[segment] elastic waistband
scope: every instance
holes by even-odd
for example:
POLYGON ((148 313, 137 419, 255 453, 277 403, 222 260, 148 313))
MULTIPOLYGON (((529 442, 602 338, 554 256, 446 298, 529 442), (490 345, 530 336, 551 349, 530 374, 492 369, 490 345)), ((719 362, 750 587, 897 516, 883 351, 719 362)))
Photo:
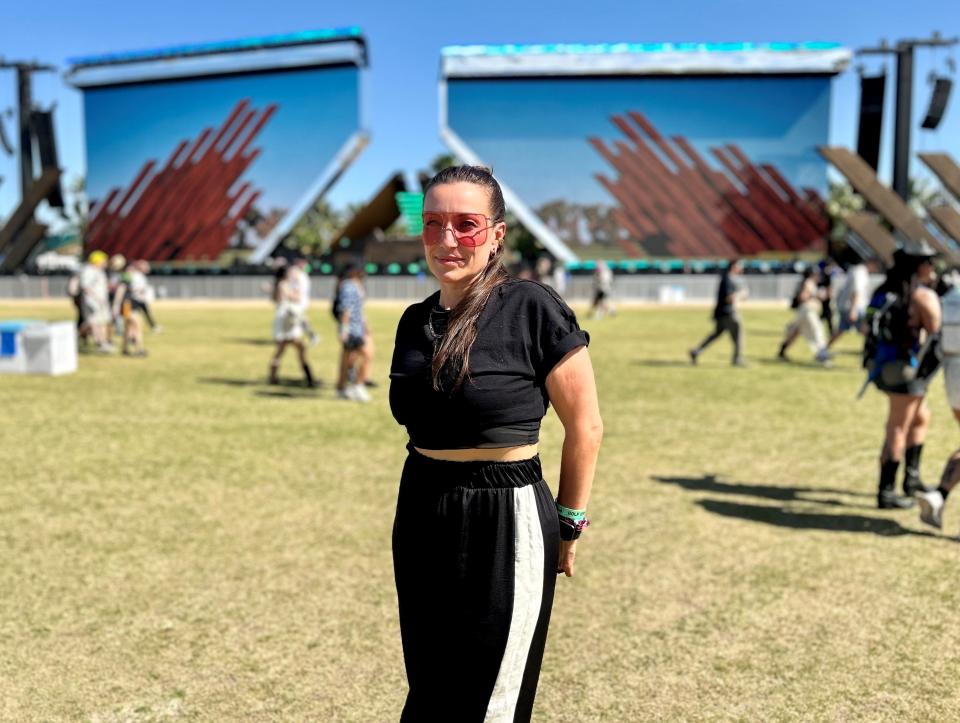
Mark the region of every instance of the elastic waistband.
POLYGON ((412 475, 411 481, 417 484, 435 485, 446 488, 463 487, 481 489, 509 488, 522 487, 539 482, 542 478, 542 470, 539 454, 527 460, 511 461, 459 461, 437 460, 426 456, 417 451, 411 443, 406 446, 409 452, 404 468, 404 478, 412 475))

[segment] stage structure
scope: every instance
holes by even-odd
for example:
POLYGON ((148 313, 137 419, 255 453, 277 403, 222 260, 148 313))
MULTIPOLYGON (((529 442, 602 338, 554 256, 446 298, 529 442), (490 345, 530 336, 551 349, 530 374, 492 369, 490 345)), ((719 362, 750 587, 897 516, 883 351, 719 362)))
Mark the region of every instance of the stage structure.
POLYGON ((444 48, 441 62, 440 121, 442 139, 462 161, 490 165, 502 183, 509 208, 553 255, 567 263, 585 258, 666 256, 696 258, 824 250, 829 224, 823 201, 827 185, 826 164, 816 150, 828 141, 832 77, 847 67, 852 53, 834 43, 623 44, 460 46, 444 48))
POLYGON ((356 27, 71 59, 66 80, 83 91, 90 213, 85 247, 153 261, 214 260, 230 247, 252 248, 248 261, 261 263, 290 232, 301 217, 331 187, 368 142, 362 113, 362 76, 367 64, 366 41, 356 27))

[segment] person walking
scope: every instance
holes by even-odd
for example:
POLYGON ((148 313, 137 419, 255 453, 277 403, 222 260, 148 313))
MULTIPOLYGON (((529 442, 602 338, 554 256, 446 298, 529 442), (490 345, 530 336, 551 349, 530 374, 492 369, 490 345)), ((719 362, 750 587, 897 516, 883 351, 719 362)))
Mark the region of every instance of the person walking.
POLYGON ((276 346, 274 354, 271 359, 268 383, 272 385, 279 384, 279 368, 285 350, 291 345, 296 349, 307 387, 312 388, 316 386, 312 372, 306 356, 305 331, 303 321, 303 309, 300 296, 300 288, 290 277, 295 275, 290 265, 284 265, 277 269, 273 294, 273 299, 276 306, 273 328, 273 336, 276 346))
POLYGON ((391 366, 390 403, 395 420, 406 427, 410 440, 400 483, 393 533, 393 554, 403 652, 409 689, 400 721, 530 721, 558 575, 573 576, 577 539, 587 523, 586 511, 603 430, 586 333, 579 328, 575 315, 554 291, 537 282, 510 278, 504 267, 505 206, 501 189, 488 169, 470 165, 442 169, 425 188, 423 241, 427 265, 440 284, 440 291, 407 308, 399 321, 391 366), (565 431, 556 501, 543 478, 538 450, 540 421, 551 403, 565 431))
POLYGON ((600 319, 607 314, 615 317, 615 311, 611 299, 614 278, 612 270, 606 261, 601 260, 596 263, 593 275, 594 294, 591 312, 594 319, 600 319))
POLYGON ((940 330, 941 314, 939 299, 932 288, 936 278, 932 262, 935 252, 927 243, 913 243, 894 253, 894 263, 884 282, 876 291, 868 309, 868 321, 871 331, 864 349, 869 378, 888 398, 888 413, 881 452, 877 504, 881 510, 913 507, 913 494, 925 491, 920 476, 921 456, 930 420, 930 411, 925 399, 928 385, 939 364, 934 345, 940 330), (896 475, 904 462, 903 497, 895 493, 896 475))
POLYGON ((136 312, 142 312, 142 303, 138 300, 144 292, 146 278, 142 270, 147 262, 131 262, 120 275, 120 279, 114 295, 113 308, 114 317, 121 321, 121 329, 123 337, 122 352, 124 356, 147 357, 143 339, 143 325, 136 312))
POLYGON ((870 274, 878 270, 879 266, 875 259, 870 259, 864 262, 856 261, 848 266, 843 284, 837 297, 838 309, 838 325, 827 344, 828 350, 848 331, 853 330, 862 334, 869 296, 870 274))
POLYGON ((717 299, 713 314, 716 329, 702 341, 699 345, 688 352, 692 364, 696 365, 700 355, 708 346, 725 333, 729 334, 734 343, 733 366, 746 366, 743 356, 743 331, 737 303, 747 298, 748 293, 741 276, 743 265, 740 259, 732 259, 721 276, 717 294, 717 299))
POLYGON ((806 267, 792 303, 795 313, 794 318, 786 328, 785 336, 778 353, 778 358, 784 361, 789 361, 786 351, 801 334, 814 352, 816 360, 824 366, 830 366, 829 357, 826 350, 826 344, 822 326, 820 322, 821 314, 821 303, 819 293, 823 286, 818 281, 819 272, 813 267, 806 267))
POLYGON ((369 334, 364 313, 365 292, 363 286, 363 269, 358 265, 351 265, 344 271, 344 277, 338 286, 336 308, 338 312, 338 333, 341 344, 341 354, 338 381, 336 387, 338 396, 343 399, 368 403, 371 398, 366 386, 366 375, 370 368, 369 358, 365 351, 369 334))
POLYGON ((834 258, 826 257, 818 266, 817 284, 818 286, 817 295, 820 302, 820 317, 827 326, 828 338, 833 336, 835 332, 833 301, 834 301, 833 276, 840 270, 834 258))
MULTIPOLYGON (((960 288, 955 277, 950 287, 943 296, 941 302, 942 316, 940 349, 943 367, 946 396, 955 419, 960 423, 960 288)), ((960 482, 960 448, 951 454, 943 469, 938 487, 932 490, 917 492, 916 496, 919 504, 921 521, 938 529, 943 528, 943 512, 949 494, 960 482)))

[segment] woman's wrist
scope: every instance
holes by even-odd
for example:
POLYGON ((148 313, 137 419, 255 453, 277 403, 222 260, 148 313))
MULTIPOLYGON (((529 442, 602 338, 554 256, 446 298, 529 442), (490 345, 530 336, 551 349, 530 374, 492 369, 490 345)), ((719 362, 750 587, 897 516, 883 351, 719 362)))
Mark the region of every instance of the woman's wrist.
POLYGON ((575 522, 586 518, 586 509, 576 509, 567 507, 563 505, 557 500, 555 502, 558 515, 575 521, 575 522))
POLYGON ((567 507, 563 505, 557 500, 555 502, 558 515, 560 538, 563 541, 573 541, 578 539, 583 530, 591 523, 586 516, 586 509, 576 509, 567 507))

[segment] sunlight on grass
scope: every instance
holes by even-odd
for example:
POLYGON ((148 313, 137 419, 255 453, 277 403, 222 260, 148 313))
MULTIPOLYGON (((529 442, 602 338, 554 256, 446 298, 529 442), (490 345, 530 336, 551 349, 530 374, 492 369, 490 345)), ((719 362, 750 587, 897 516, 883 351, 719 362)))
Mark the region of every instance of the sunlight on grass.
MULTIPOLYGON (((292 355, 281 370, 287 384, 266 386, 271 312, 267 305, 159 306, 164 333, 148 337, 148 359, 82 356, 78 374, 64 378, 0 376, 0 545, 0 720, 397 720, 405 692, 389 541, 405 436, 389 414, 386 377, 399 306, 376 306, 370 310, 378 352, 371 405, 336 400, 332 388, 336 357, 332 321, 322 305, 311 313, 324 340, 310 353, 321 389, 304 390, 292 355)), ((953 718, 960 702, 949 672, 960 631, 954 570, 960 550, 954 540, 929 535, 915 513, 874 510, 876 463, 885 409, 877 391, 853 401, 862 379, 853 337, 842 342, 834 370, 818 369, 799 345, 792 366, 773 361, 787 311, 747 310, 747 369, 730 369, 728 340, 721 340, 691 369, 684 352, 708 331, 707 312, 701 309, 635 309, 598 322, 587 320, 606 430, 591 509, 594 522, 580 544, 577 577, 560 581, 535 715, 539 721, 730 720, 924 720, 953 718)), ((932 387, 933 426, 923 462, 930 483, 959 437, 938 379, 932 387)), ((541 436, 545 475, 555 483, 563 432, 551 411, 541 436)), ((0 317, 70 318, 67 304, 0 304, 0 317)), ((960 518, 947 506, 947 534, 960 533, 960 518)))

